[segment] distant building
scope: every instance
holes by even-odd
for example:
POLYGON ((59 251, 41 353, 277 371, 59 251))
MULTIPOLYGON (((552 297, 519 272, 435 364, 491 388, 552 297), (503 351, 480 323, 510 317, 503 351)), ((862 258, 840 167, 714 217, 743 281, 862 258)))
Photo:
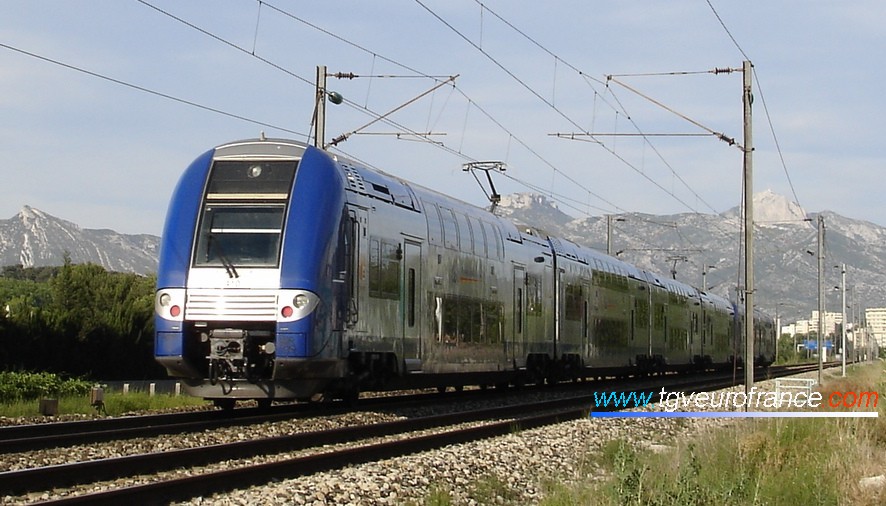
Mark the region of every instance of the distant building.
MULTIPOLYGON (((805 320, 799 320, 793 324, 782 327, 782 334, 790 334, 791 336, 800 335, 807 335, 818 331, 819 321, 819 311, 812 311, 811 319, 805 320)), ((835 335, 838 325, 843 323, 842 313, 824 312, 824 327, 825 331, 824 336, 835 335)))
MULTIPOLYGON (((824 331, 823 336, 836 335, 837 333, 837 325, 842 325, 843 319, 842 313, 832 312, 824 312, 824 331)), ((810 330, 814 331, 818 330, 819 318, 819 311, 813 310, 810 322, 810 330)))
POLYGON ((868 334, 877 342, 880 348, 884 348, 886 345, 886 308, 867 308, 865 311, 865 318, 866 318, 868 334))

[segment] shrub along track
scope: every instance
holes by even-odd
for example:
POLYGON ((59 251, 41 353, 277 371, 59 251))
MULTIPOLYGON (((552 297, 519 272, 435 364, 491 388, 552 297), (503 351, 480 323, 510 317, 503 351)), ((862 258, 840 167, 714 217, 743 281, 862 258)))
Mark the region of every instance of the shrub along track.
MULTIPOLYGON (((21 500, 49 499, 51 503, 116 503, 127 500, 166 502, 267 483, 273 480, 295 477, 350 465, 419 452, 452 444, 484 439, 585 416, 593 401, 593 392, 586 388, 585 394, 562 399, 420 417, 396 421, 310 432, 255 440, 34 468, 0 473, 0 489, 15 493, 31 492, 21 500), (225 461, 224 469, 207 470, 184 477, 157 477, 155 473, 210 464, 225 461), (278 460, 256 464, 247 459, 289 452, 302 452, 296 456, 282 455, 278 460), (106 483, 66 491, 57 489, 75 484, 95 484, 106 483), (122 483, 107 480, 139 476, 122 483), (336 449, 321 451, 323 445, 339 445, 336 449), (53 494, 34 492, 54 490, 53 494)), ((626 391, 666 388, 693 391, 714 390, 734 385, 732 375, 719 374, 698 378, 669 376, 631 385, 626 391)), ((768 371, 768 377, 788 375, 816 368, 808 367, 768 371)))

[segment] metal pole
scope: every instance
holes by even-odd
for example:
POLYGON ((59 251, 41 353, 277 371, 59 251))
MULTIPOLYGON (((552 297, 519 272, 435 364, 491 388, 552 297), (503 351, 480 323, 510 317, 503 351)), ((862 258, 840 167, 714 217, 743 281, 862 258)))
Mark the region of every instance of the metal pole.
POLYGON ((754 286, 753 233, 753 172, 752 155, 753 151, 752 138, 752 65, 750 61, 744 61, 742 66, 743 76, 744 138, 744 155, 743 159, 744 173, 745 240, 745 287, 746 291, 745 302, 745 394, 749 397, 754 381, 754 286))
POLYGON ((606 215, 607 225, 607 255, 612 256, 612 215, 606 215))
POLYGON ((776 332, 775 353, 775 362, 778 363, 779 344, 781 337, 781 321, 779 311, 779 307, 780 303, 776 303, 775 328, 776 332))
POLYGON ((317 66, 315 106, 316 114, 315 121, 314 146, 323 149, 325 140, 326 99, 326 84, 327 70, 326 66, 317 66))
POLYGON ((841 347, 841 360, 842 364, 841 366, 842 376, 846 377, 846 267, 844 262, 841 266, 841 281, 842 303, 841 347))
POLYGON ((824 222, 823 217, 820 213, 818 216, 818 232, 817 236, 818 242, 818 287, 819 291, 818 300, 818 312, 819 310, 817 343, 818 355, 818 384, 820 385, 822 381, 823 363, 823 358, 824 352, 823 345, 824 341, 822 335, 824 332, 824 259, 823 247, 824 239, 824 222))
POLYGON ((705 292, 707 291, 706 277, 709 269, 715 269, 716 267, 717 266, 703 264, 702 277, 702 291, 705 292))

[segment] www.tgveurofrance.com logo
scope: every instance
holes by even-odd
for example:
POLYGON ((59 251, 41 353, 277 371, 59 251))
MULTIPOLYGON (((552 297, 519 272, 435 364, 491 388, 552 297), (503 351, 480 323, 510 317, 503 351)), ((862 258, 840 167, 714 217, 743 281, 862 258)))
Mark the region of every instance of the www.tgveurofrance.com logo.
POLYGON ((589 418, 647 418, 662 417, 671 418, 704 417, 848 417, 856 418, 878 417, 877 411, 879 396, 877 391, 834 391, 829 394, 816 391, 767 391, 752 387, 749 392, 739 391, 697 392, 691 393, 662 391, 611 391, 593 392, 594 402, 589 414, 589 418), (643 411, 612 411, 640 407, 643 411), (845 408, 856 409, 855 411, 836 411, 845 408))

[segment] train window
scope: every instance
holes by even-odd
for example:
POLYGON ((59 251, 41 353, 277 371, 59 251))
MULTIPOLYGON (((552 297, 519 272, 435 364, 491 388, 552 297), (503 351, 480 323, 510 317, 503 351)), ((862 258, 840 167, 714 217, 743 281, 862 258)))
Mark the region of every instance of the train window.
POLYGON ((564 318, 571 321, 583 321, 583 293, 582 286, 577 284, 567 284, 565 290, 565 295, 564 318))
POLYGON ((369 296, 373 297, 398 300, 400 295, 400 281, 398 245, 376 238, 370 238, 369 296))
POLYGON ((444 207, 440 207, 440 212, 442 220, 444 245, 448 249, 458 250, 458 230, 455 216, 452 210, 444 207))
POLYGON ((441 224, 440 215, 436 204, 432 203, 424 202, 424 209, 428 224, 428 243, 434 245, 443 245, 443 229, 441 224))
POLYGON ((489 258, 501 259, 503 256, 503 248, 501 235, 499 230, 491 223, 483 221, 482 224, 484 230, 487 243, 487 254, 489 258))
POLYGON ((521 334, 523 330, 523 288, 517 287, 515 295, 515 331, 517 334, 521 334))
POLYGON ((279 261, 280 243, 285 208, 284 204, 263 204, 251 205, 239 204, 209 203, 203 208, 194 257, 194 265, 207 267, 220 266, 230 269, 239 266, 276 267, 279 261))
POLYGON ((414 268, 409 268, 407 275, 407 292, 408 296, 407 305, 407 326, 411 328, 415 327, 415 307, 416 303, 415 299, 416 293, 416 273, 414 268))
POLYGON ((643 329, 647 329, 649 325, 649 303, 646 299, 635 299, 636 323, 637 327, 643 329))
POLYGON ((528 304, 527 313, 539 315, 543 313, 542 300, 542 287, 539 278, 535 276, 527 276, 527 300, 528 304))
POLYGON ((441 341, 451 345, 457 345, 465 343, 498 343, 502 341, 502 308, 500 304, 467 297, 447 296, 442 298, 442 320, 439 325, 442 332, 441 341))
POLYGON ((474 243, 474 253, 478 256, 485 257, 487 254, 486 250, 487 248, 487 243, 481 222, 475 218, 467 217, 472 230, 472 235, 474 243))
POLYGON ((663 330, 665 327, 665 311, 666 309, 664 304, 654 303, 653 324, 653 328, 656 330, 663 330))
POLYGON ((291 161, 216 161, 213 165, 207 187, 207 199, 248 198, 285 199, 290 193, 297 162, 291 161))
POLYGON ((473 253, 473 242, 469 225, 468 224, 467 217, 461 213, 456 213, 460 246, 460 251, 467 253, 473 253))

